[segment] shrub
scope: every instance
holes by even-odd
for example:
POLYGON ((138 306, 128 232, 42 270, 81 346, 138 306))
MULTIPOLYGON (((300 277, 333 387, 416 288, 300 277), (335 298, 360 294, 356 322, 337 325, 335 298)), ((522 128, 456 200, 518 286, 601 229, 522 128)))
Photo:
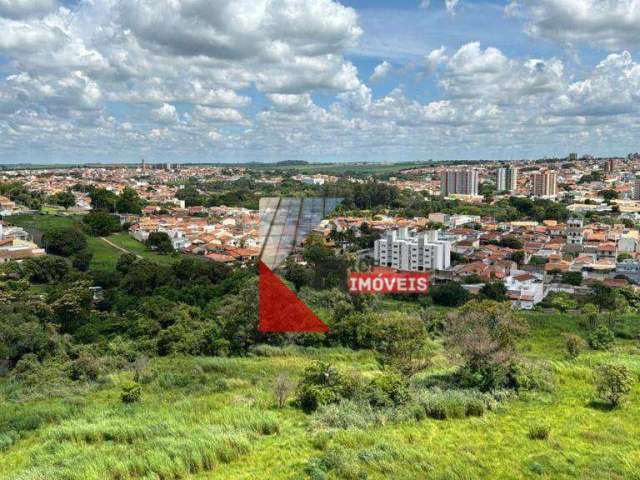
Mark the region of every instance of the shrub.
POLYGON ((550 426, 543 424, 536 424, 529 427, 528 437, 533 440, 545 440, 549 437, 550 431, 550 426))
POLYGON ((282 409, 285 405, 291 393, 294 388, 294 384, 289 377, 285 374, 280 374, 276 379, 273 386, 274 397, 275 397, 277 407, 282 409))
POLYGON ((592 349, 597 350, 608 350, 614 342, 615 337, 612 331, 608 327, 601 325, 591 332, 588 339, 589 345, 592 349))
POLYGON ((369 330, 367 334, 371 339, 373 347, 381 364, 396 369, 406 375, 411 375, 429 365, 431 354, 429 347, 428 338, 424 323, 418 316, 405 314, 401 312, 389 312, 384 314, 374 314, 374 321, 368 326, 369 330))
POLYGON ((69 375, 72 380, 85 380, 94 381, 98 378, 101 368, 101 364, 100 360, 89 353, 85 351, 82 351, 75 360, 71 362, 69 375))
POLYGON ((298 386, 296 398, 296 404, 306 412, 308 413, 316 410, 319 406, 338 402, 343 399, 353 398, 361 388, 357 378, 346 375, 331 365, 322 362, 318 362, 305 370, 303 378, 298 386))
POLYGON ((448 316, 445 331, 445 344, 449 352, 461 356, 464 363, 460 373, 463 384, 486 391, 513 385, 511 373, 519 358, 516 349, 516 340, 526 330, 526 326, 512 310, 510 304, 491 301, 472 301, 448 316))
POLYGON ((399 374, 391 372, 386 372, 375 377, 366 387, 366 398, 371 405, 375 407, 386 407, 397 406, 405 402, 409 396, 408 388, 406 380, 399 374))
POLYGON ((565 342, 565 349, 569 358, 572 359, 576 359, 579 355, 581 351, 585 344, 585 342, 580 336, 573 334, 564 334, 565 342))
POLYGON ((513 387, 517 390, 533 390, 552 391, 554 386, 552 373, 550 368, 544 363, 519 362, 518 364, 514 365, 510 374, 513 387))
POLYGON ((142 396, 142 389, 140 385, 134 382, 126 384, 122 386, 121 397, 121 402, 128 404, 135 403, 140 401, 142 396))
POLYGON ((623 365, 616 365, 606 364, 598 367, 595 383, 598 397, 607 402, 613 407, 618 407, 626 394, 630 392, 632 384, 632 379, 630 371, 623 365))

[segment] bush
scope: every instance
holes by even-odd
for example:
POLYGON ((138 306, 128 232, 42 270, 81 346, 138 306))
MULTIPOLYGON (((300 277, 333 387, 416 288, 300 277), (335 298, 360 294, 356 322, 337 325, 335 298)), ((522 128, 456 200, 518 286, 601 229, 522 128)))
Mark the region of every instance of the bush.
POLYGON ((585 342, 580 336, 573 334, 564 334, 565 342, 565 347, 567 354, 570 359, 576 359, 579 355, 581 351, 585 344, 585 342))
POLYGON ((528 437, 533 440, 545 440, 549 437, 550 431, 550 426, 543 424, 537 424, 533 425, 529 428, 528 437))
POLYGON ((598 367, 595 383, 597 393, 599 398, 607 402, 613 407, 617 407, 625 396, 630 392, 632 384, 632 379, 630 371, 623 365, 616 365, 606 364, 598 367))
POLYGON ((121 397, 121 402, 128 404, 135 403, 140 401, 142 396, 142 389, 140 385, 134 382, 130 382, 122 386, 121 397))
POLYGON ((589 334, 588 342, 590 347, 595 350, 607 350, 611 347, 614 342, 615 338, 613 333, 610 329, 603 325, 601 325, 589 334))
POLYGON ((294 384, 289 377, 285 374, 280 374, 276 379, 273 386, 274 395, 276 402, 277 408, 282 408, 285 406, 288 399, 291 393, 294 388, 294 384))
POLYGON ((517 340, 526 329, 526 325, 518 315, 513 312, 510 304, 484 300, 470 302, 448 316, 445 328, 445 345, 450 354, 458 354, 464 362, 459 374, 463 385, 489 391, 499 388, 516 386, 513 377, 514 366, 518 363, 519 356, 516 350, 517 340))
POLYGON ((550 368, 544 363, 535 363, 522 361, 512 366, 510 374, 510 381, 513 387, 518 391, 523 390, 527 391, 540 390, 549 392, 553 390, 554 384, 552 373, 550 368))
POLYGON ((380 363, 385 366, 393 368, 406 375, 411 375, 429 365, 431 354, 426 329, 423 321, 417 315, 411 315, 400 312, 389 312, 384 314, 371 314, 372 319, 368 324, 358 331, 359 337, 368 337, 380 363))
POLYGON ((371 406, 376 407, 388 407, 397 406, 406 402, 409 397, 409 393, 406 380, 400 375, 392 372, 386 372, 376 377, 366 386, 366 399, 371 406))
POLYGON ((331 365, 322 362, 318 362, 305 370, 303 378, 298 386, 296 398, 296 404, 307 413, 314 411, 322 405, 337 403, 343 399, 349 399, 354 397, 361 388, 358 379, 346 375, 331 365))
POLYGON ((72 380, 79 380, 94 381, 98 378, 101 368, 101 361, 88 352, 82 351, 75 360, 71 362, 69 375, 72 380))

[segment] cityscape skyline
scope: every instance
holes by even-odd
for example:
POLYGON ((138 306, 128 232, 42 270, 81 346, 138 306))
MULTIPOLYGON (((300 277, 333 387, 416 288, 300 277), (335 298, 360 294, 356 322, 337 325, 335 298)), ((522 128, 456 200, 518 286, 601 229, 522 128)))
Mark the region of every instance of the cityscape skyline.
POLYGON ((393 3, 357 0, 203 1, 152 1, 0 0, 0 26, 5 33, 0 41, 0 164, 31 163, 137 163, 142 156, 149 162, 270 162, 292 159, 320 162, 463 160, 513 160, 563 156, 575 151, 601 157, 620 157, 639 150, 640 126, 640 32, 640 8, 636 0, 508 0, 403 0, 393 3))

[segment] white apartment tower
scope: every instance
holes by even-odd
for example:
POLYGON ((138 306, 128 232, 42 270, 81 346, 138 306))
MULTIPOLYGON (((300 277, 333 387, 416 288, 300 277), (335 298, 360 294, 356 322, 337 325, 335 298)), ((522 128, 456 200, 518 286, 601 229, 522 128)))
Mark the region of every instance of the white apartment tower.
POLYGON ((478 195, 479 173, 474 169, 467 170, 447 170, 441 174, 441 196, 448 196, 453 194, 466 195, 478 195))
POLYGON ((511 192, 515 191, 517 187, 517 183, 518 169, 515 167, 500 167, 497 172, 496 187, 498 192, 506 191, 511 192))
POLYGON ((531 192, 533 196, 543 198, 553 198, 557 196, 557 176, 556 172, 547 171, 533 174, 531 178, 531 192))
POLYGON ((438 230, 417 233, 405 227, 397 230, 390 230, 374 243, 374 258, 376 265, 391 267, 403 271, 417 271, 444 270, 450 267, 451 244, 449 241, 439 240, 438 230))

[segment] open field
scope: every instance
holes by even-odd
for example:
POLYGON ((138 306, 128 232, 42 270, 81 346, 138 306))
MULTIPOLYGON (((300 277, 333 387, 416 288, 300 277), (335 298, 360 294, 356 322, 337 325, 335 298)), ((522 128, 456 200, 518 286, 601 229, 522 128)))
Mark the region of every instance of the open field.
MULTIPOLYGON (((7 222, 23 227, 37 237, 37 233, 52 227, 81 225, 79 217, 48 215, 19 215, 8 217, 7 222)), ((125 250, 161 264, 172 264, 181 258, 180 254, 170 255, 161 255, 151 251, 144 245, 124 232, 112 234, 106 238, 110 241, 125 250)), ((96 270, 113 270, 122 251, 110 245, 100 238, 87 235, 88 248, 93 254, 91 269, 96 270)))
MULTIPOLYGON (((555 479, 640 479, 640 390, 636 383, 628 400, 621 408, 609 411, 592 405, 594 390, 591 381, 593 367, 604 362, 625 363, 637 376, 640 372, 640 350, 636 341, 619 339, 611 352, 585 351, 575 362, 565 359, 561 331, 581 332, 574 316, 538 314, 526 314, 532 329, 521 345, 525 355, 549 371, 554 386, 546 391, 523 392, 518 398, 501 402, 496 410, 479 417, 457 419, 384 422, 372 427, 329 430, 318 423, 317 414, 307 415, 290 405, 282 409, 275 408, 272 387, 275 377, 284 373, 297 380, 305 367, 318 359, 371 376, 379 368, 372 354, 341 349, 274 348, 261 350, 262 355, 245 358, 163 358, 152 360, 142 375, 142 402, 128 406, 119 401, 120 386, 134 375, 131 370, 105 375, 97 383, 65 385, 53 381, 32 388, 18 387, 7 380, 0 384, 0 440, 0 479, 127 479, 131 478, 266 479, 419 479, 532 478, 555 479), (529 437, 530 427, 548 425, 549 438, 539 441, 529 437)), ((445 363, 442 354, 428 375, 441 371, 445 363)))

